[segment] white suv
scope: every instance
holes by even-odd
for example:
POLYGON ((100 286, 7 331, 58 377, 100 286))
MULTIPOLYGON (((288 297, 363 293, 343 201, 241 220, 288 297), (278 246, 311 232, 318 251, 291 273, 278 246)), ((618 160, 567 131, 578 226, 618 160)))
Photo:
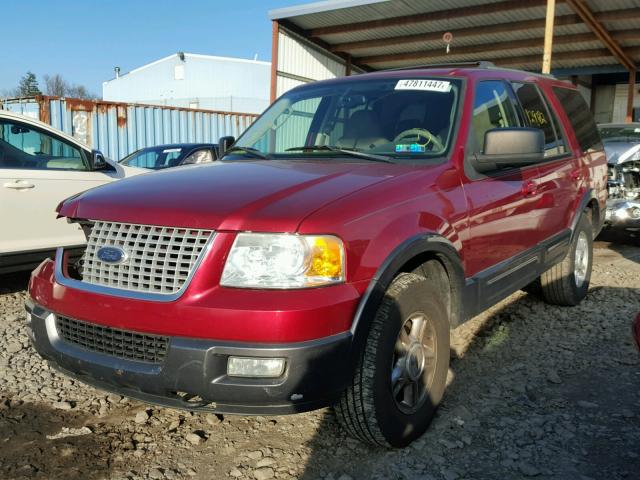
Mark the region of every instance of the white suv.
POLYGON ((85 242, 85 236, 77 224, 68 224, 65 219, 58 219, 55 213, 56 206, 64 199, 88 189, 129 176, 144 172, 145 170, 122 166, 105 158, 100 152, 91 149, 74 138, 59 131, 44 123, 22 115, 0 110, 0 273, 29 269, 34 267, 61 246, 82 246, 85 242))

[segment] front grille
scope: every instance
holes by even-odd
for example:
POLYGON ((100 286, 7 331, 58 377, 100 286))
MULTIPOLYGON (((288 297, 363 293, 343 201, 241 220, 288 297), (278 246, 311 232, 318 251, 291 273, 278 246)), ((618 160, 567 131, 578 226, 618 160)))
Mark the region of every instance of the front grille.
POLYGON ((86 249, 79 265, 78 271, 83 281, 92 284, 106 286, 124 290, 162 294, 172 294, 178 292, 186 283, 200 256, 204 254, 205 247, 212 236, 214 231, 180 228, 142 225, 99 221, 95 221, 90 228, 86 249), (100 260, 97 254, 102 247, 118 247, 126 253, 125 259, 120 263, 110 263, 100 260))
POLYGON ((162 362, 166 355, 168 344, 168 337, 138 333, 89 323, 75 320, 61 316, 57 316, 56 323, 58 334, 66 342, 91 351, 109 355, 123 359, 157 364, 162 362))

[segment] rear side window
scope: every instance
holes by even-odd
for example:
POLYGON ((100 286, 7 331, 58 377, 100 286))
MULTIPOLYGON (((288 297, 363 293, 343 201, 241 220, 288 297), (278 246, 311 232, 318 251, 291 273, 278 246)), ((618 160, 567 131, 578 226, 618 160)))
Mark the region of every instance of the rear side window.
POLYGON ((521 126, 517 115, 516 102, 504 81, 480 81, 476 88, 472 123, 473 133, 471 138, 475 140, 474 151, 479 152, 484 151, 484 142, 486 131, 498 128, 515 127, 521 126))
POLYGON ((565 142, 557 120, 540 91, 535 84, 527 83, 513 83, 513 87, 523 109, 528 126, 541 129, 543 131, 545 139, 545 157, 551 157, 562 154, 566 152, 565 142))
POLYGON ((583 97, 578 91, 570 89, 558 87, 553 87, 554 92, 563 107, 576 135, 580 146, 583 152, 587 152, 591 150, 597 150, 602 148, 601 138, 594 120, 587 104, 583 97))

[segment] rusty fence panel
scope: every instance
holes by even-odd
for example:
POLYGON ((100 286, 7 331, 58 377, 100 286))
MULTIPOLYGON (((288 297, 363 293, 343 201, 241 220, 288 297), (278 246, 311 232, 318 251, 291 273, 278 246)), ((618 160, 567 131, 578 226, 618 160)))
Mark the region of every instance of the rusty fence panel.
POLYGON ((91 147, 100 150, 108 157, 118 160, 141 148, 170 143, 202 142, 215 144, 221 136, 238 136, 257 118, 256 114, 215 111, 162 106, 134 104, 42 96, 32 98, 4 100, 1 105, 4 109, 36 118, 76 138, 91 147))

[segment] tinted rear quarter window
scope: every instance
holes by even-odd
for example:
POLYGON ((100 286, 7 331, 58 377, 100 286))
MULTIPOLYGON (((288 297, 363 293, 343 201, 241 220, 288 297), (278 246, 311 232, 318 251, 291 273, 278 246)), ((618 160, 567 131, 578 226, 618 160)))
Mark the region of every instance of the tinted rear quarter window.
POLYGON ((563 135, 553 111, 551 111, 546 100, 535 84, 513 82, 513 87, 524 112, 527 123, 530 127, 542 129, 545 137, 545 157, 553 157, 565 153, 565 145, 563 135))
POLYGON ((576 135, 578 141, 582 151, 587 152, 591 150, 597 150, 602 149, 602 142, 595 122, 586 101, 578 91, 566 88, 558 87, 553 87, 553 91, 560 102, 576 135))

